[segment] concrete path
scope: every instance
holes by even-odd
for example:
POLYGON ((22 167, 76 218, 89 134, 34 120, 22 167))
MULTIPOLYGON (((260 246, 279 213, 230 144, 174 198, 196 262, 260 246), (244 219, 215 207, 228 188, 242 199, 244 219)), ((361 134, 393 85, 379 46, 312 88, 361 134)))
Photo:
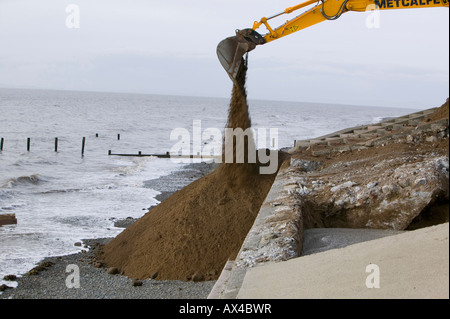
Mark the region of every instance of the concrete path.
POLYGON ((343 248, 333 249, 292 259, 287 261, 269 264, 248 269, 237 298, 246 299, 285 299, 322 298, 326 299, 361 298, 375 299, 392 298, 449 298, 449 223, 444 224, 350 245, 343 248))

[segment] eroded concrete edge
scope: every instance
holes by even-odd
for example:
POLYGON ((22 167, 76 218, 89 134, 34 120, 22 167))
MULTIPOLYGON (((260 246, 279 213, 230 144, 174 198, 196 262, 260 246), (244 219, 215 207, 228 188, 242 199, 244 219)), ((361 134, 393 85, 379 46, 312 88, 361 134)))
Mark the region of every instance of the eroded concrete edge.
POLYGON ((269 263, 287 260, 299 256, 302 246, 303 234, 302 236, 301 213, 299 207, 297 207, 291 197, 292 192, 296 187, 295 180, 291 179, 288 174, 289 164, 286 168, 281 168, 259 212, 251 229, 247 235, 235 261, 229 262, 229 268, 232 264, 232 268, 224 269, 227 281, 218 281, 214 290, 216 294, 211 294, 209 298, 231 299, 235 299, 243 282, 247 269, 256 266, 269 263))

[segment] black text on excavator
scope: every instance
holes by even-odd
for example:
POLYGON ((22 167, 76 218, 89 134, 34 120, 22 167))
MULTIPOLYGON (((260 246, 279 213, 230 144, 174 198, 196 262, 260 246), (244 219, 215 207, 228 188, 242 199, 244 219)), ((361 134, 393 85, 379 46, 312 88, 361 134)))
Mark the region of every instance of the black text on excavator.
POLYGON ((228 38, 220 42, 217 48, 217 55, 222 65, 234 83, 244 61, 243 56, 252 50, 257 46, 270 42, 306 28, 323 21, 330 20, 336 20, 344 13, 351 11, 363 12, 376 9, 385 10, 415 8, 442 7, 449 7, 448 0, 309 0, 295 6, 290 7, 279 13, 267 18, 265 17, 259 21, 255 21, 253 27, 241 30, 236 30, 236 35, 228 38), (307 6, 313 6, 306 11, 276 28, 272 28, 267 21, 282 15, 291 13, 307 6), (263 24, 267 29, 268 33, 264 35, 259 34, 256 30, 263 24))

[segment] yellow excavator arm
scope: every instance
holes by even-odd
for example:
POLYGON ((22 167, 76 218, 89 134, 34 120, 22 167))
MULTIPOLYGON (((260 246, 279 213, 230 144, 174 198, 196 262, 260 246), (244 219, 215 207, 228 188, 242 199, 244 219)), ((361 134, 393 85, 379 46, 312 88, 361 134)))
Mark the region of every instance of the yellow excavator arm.
POLYGON ((270 17, 264 17, 259 21, 255 21, 251 29, 236 30, 236 36, 230 37, 220 42, 217 48, 217 55, 222 65, 234 82, 243 64, 243 56, 257 46, 271 42, 316 24, 328 20, 336 20, 344 13, 351 11, 363 12, 376 9, 383 10, 418 8, 441 7, 449 7, 448 0, 309 0, 295 6, 287 8, 283 11, 270 17), (278 27, 274 28, 269 24, 269 20, 287 14, 309 6, 313 6, 301 14, 290 20, 278 27), (257 31, 263 24, 269 32, 264 35, 260 35, 257 31))

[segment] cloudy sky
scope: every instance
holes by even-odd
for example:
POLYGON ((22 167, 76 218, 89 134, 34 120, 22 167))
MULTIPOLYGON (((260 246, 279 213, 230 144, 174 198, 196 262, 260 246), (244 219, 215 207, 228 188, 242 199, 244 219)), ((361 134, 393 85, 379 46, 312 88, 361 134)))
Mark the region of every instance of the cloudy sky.
MULTIPOLYGON (((35 0, 0 0, 0 87, 101 91, 220 97, 229 97, 232 84, 216 57, 216 46, 223 39, 234 34, 234 30, 250 27, 263 16, 269 16, 301 2, 294 0, 35 0), (75 4, 79 9, 79 28, 67 28, 66 20, 72 12, 65 12, 69 4, 75 4)), ((260 47, 250 53, 247 88, 250 99, 260 99, 418 108, 439 107, 449 95, 449 8, 429 8, 385 11, 380 12, 378 28, 367 28, 366 21, 371 13, 348 12, 336 21, 327 21, 260 47)))

